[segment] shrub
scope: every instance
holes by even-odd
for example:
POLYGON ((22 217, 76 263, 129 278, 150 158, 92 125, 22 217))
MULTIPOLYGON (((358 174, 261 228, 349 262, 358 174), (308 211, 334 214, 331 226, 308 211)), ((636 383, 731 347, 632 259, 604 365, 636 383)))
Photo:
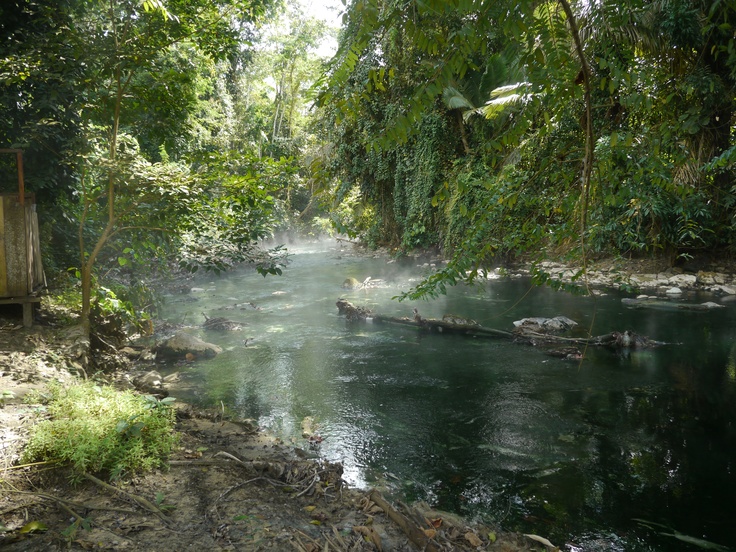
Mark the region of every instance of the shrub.
POLYGON ((151 396, 140 396, 131 391, 119 391, 111 387, 98 385, 93 382, 85 382, 66 387, 57 384, 50 388, 51 398, 47 408, 50 418, 34 425, 23 459, 27 462, 40 461, 57 462, 71 466, 73 478, 85 473, 108 473, 111 479, 119 478, 126 472, 145 471, 164 465, 178 438, 173 430, 175 414, 169 404, 173 399, 158 400, 151 396))

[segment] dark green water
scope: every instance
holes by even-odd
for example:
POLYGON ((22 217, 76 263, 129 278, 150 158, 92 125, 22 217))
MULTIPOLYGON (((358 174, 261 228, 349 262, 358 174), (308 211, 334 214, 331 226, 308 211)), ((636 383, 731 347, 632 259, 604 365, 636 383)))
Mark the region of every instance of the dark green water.
POLYGON ((716 543, 728 549, 734 544, 736 505, 736 302, 721 310, 698 313, 630 310, 622 307, 618 293, 593 300, 532 286, 525 280, 495 280, 480 288, 458 288, 438 301, 409 304, 390 300, 426 270, 415 263, 353 257, 328 245, 297 247, 284 276, 265 278, 245 270, 196 282, 201 289, 186 297, 170 296, 163 317, 199 326, 203 312, 248 324, 242 332, 208 332, 195 327, 191 331, 225 350, 212 361, 163 368, 180 370, 192 394, 180 397, 207 405, 224 404, 243 416, 257 419, 261 426, 305 448, 299 422, 312 415, 324 440, 318 449, 322 457, 343 462, 347 481, 358 486, 379 485, 409 499, 423 499, 440 508, 502 524, 502 528, 545 535, 563 550, 625 550, 644 551, 697 550, 716 543), (334 305, 339 296, 387 315, 410 316, 415 305, 425 318, 453 312, 493 328, 512 329, 512 322, 526 316, 568 316, 595 335, 627 329, 676 345, 622 355, 605 350, 589 350, 582 364, 547 357, 535 348, 503 340, 420 334, 413 328, 346 323, 334 305), (345 277, 364 278, 383 279, 381 286, 355 291, 340 289, 345 277))

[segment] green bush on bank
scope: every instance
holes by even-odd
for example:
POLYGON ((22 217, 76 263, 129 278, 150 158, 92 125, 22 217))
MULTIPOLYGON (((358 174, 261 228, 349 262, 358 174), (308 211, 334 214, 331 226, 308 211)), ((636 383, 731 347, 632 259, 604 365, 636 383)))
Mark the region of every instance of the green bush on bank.
POLYGON ((169 405, 171 399, 158 400, 150 396, 141 396, 131 391, 119 391, 109 386, 103 386, 90 382, 83 382, 66 387, 56 384, 50 388, 50 400, 46 408, 50 418, 34 425, 23 458, 25 462, 43 461, 67 464, 71 467, 73 476, 80 476, 84 473, 105 473, 115 480, 127 472, 145 471, 165 465, 167 459, 178 439, 174 431, 175 412, 169 405))

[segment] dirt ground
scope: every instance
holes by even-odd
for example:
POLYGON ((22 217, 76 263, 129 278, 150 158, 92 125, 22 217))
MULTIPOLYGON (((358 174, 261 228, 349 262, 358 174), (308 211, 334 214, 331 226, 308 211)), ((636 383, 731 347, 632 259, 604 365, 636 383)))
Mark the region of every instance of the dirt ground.
POLYGON ((89 479, 73 487, 60 466, 19 466, 19 458, 30 427, 43 413, 39 405, 25 399, 33 390, 42 392, 50 380, 70 382, 84 373, 79 360, 85 344, 75 326, 65 326, 43 306, 32 329, 22 328, 20 309, 9 307, 0 311, 0 548, 10 551, 97 550, 165 551, 274 550, 318 551, 491 550, 505 551, 554 549, 539 540, 474 524, 446 513, 432 511, 424 504, 408 506, 386 500, 378 491, 349 489, 341 479, 342 467, 306 457, 305 451, 287 446, 241 422, 226 420, 214 413, 198 412, 188 405, 177 405, 180 446, 171 457, 169 469, 135 475, 115 484, 89 479))

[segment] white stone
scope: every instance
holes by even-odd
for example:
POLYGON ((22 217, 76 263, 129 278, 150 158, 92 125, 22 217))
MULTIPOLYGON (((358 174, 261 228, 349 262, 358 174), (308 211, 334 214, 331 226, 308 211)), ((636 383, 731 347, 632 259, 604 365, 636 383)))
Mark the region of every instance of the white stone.
POLYGON ((542 269, 548 270, 554 268, 564 268, 564 265, 555 262, 550 261, 546 261, 539 263, 539 265, 542 269))
POLYGON ((690 274, 680 274, 670 277, 668 280, 668 284, 674 286, 690 287, 695 285, 697 282, 697 276, 690 274))
POLYGON ((672 287, 672 288, 667 289, 665 293, 668 295, 678 295, 682 294, 682 290, 680 288, 676 287, 672 287))
POLYGON ((719 291, 727 295, 736 295, 736 288, 726 285, 717 285, 712 287, 713 291, 719 291))

